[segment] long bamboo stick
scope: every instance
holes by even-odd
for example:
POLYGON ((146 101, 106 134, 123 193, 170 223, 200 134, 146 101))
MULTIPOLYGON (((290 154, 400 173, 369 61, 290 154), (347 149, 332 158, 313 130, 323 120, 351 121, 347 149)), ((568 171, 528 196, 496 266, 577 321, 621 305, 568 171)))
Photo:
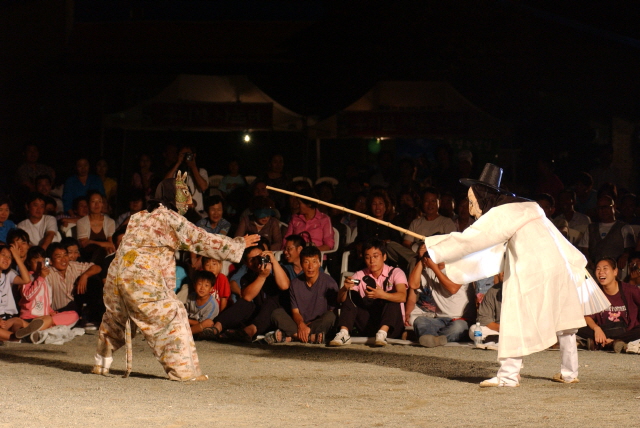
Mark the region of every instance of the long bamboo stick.
POLYGON ((366 219, 399 231, 424 241, 425 236, 416 233, 392 224, 361 213, 341 206, 325 202, 318 199, 309 197, 285 190, 270 186, 266 186, 267 189, 297 197, 303 199, 309 200, 317 203, 323 205, 343 211, 366 219))

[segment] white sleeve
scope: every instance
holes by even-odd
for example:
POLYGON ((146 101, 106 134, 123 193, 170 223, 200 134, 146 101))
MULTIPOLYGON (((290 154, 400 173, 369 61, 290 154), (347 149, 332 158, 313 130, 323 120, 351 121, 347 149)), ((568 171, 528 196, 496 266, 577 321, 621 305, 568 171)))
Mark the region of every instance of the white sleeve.
POLYGON ((88 239, 90 235, 90 221, 88 216, 86 216, 79 219, 78 220, 76 224, 77 239, 79 240, 82 239, 88 239))
POLYGON ((104 220, 103 225, 104 231, 107 238, 111 237, 114 234, 115 230, 115 221, 108 216, 106 214, 104 220))
POLYGON ((58 228, 56 219, 52 216, 46 215, 45 218, 45 233, 50 231, 54 232, 58 232, 58 228))

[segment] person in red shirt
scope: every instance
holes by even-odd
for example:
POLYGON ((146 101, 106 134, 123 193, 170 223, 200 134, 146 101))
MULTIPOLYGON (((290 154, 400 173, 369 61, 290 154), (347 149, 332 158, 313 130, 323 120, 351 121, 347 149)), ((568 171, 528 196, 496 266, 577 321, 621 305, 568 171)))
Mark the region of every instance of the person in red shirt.
POLYGON ((221 313, 227 306, 228 300, 231 294, 229 280, 221 271, 222 267, 222 262, 219 260, 203 256, 202 261, 203 270, 213 273, 217 279, 211 290, 211 292, 218 304, 221 313))

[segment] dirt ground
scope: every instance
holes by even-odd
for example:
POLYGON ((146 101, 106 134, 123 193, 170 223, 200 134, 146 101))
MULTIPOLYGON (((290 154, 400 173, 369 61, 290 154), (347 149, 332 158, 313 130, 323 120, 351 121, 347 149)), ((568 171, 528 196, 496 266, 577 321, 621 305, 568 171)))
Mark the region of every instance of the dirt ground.
MULTIPOLYGON (((449 346, 431 349, 397 345, 374 349, 363 345, 352 345, 337 349, 298 344, 275 345, 231 345, 208 342, 196 342, 203 371, 211 377, 210 381, 188 384, 169 381, 141 337, 134 339, 133 373, 128 380, 119 376, 108 378, 90 374, 96 341, 96 335, 84 335, 62 346, 8 343, 0 347, 0 369, 3 404, 0 408, 0 427, 140 427, 350 426, 457 427, 498 426, 502 427, 561 426, 637 426, 640 407, 640 355, 580 351, 580 384, 566 385, 552 382, 548 379, 559 369, 559 354, 555 351, 546 351, 525 358, 521 387, 479 389, 478 382, 495 375, 497 352, 460 346, 449 346)), ((115 354, 113 372, 120 375, 124 367, 124 354, 122 350, 115 354)))

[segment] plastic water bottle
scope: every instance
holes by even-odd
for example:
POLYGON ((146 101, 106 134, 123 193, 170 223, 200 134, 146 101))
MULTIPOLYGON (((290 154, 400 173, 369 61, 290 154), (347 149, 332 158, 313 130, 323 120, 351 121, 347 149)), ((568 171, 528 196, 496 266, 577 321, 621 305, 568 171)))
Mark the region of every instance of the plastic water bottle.
POLYGON ((475 347, 479 347, 483 344, 482 337, 482 332, 481 327, 479 322, 478 321, 475 325, 474 330, 474 341, 475 347))

